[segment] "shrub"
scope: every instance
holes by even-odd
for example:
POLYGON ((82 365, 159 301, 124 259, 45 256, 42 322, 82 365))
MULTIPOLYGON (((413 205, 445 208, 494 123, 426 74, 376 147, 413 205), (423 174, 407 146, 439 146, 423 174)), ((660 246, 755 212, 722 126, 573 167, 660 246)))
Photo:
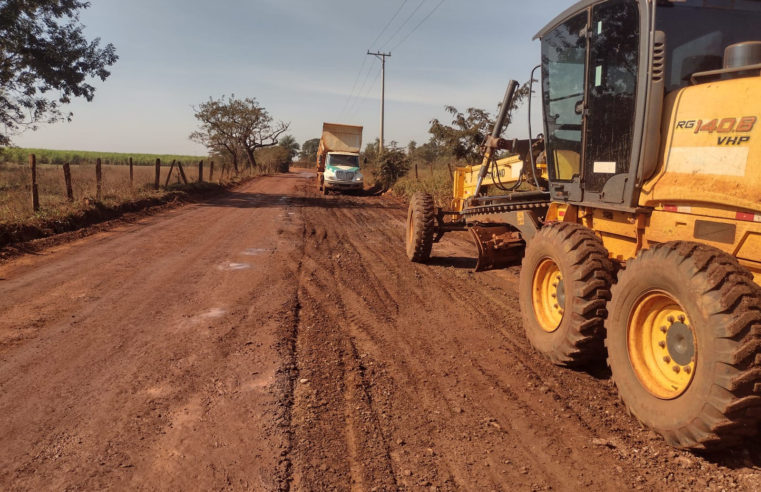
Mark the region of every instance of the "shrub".
POLYGON ((291 161, 290 151, 284 147, 278 146, 274 146, 272 147, 262 148, 257 150, 255 156, 259 167, 266 172, 288 172, 291 161))
POLYGON ((410 162, 405 152, 397 148, 389 148, 382 153, 378 158, 377 163, 377 174, 378 180, 385 190, 390 189, 402 176, 406 175, 410 168, 410 162))

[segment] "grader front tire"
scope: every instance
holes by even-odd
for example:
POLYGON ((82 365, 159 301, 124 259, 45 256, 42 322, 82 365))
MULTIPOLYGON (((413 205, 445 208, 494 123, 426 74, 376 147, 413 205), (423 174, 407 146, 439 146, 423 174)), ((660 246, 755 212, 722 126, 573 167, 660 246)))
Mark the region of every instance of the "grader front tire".
POLYGON ((610 287, 613 281, 614 269, 604 245, 590 230, 580 225, 568 223, 557 223, 544 226, 528 244, 522 264, 520 278, 520 304, 524 326, 528 339, 537 350, 556 364, 568 366, 580 366, 592 361, 604 359, 604 321, 606 314, 605 304, 610 297, 610 287))
POLYGON ((709 246, 688 242, 672 242, 644 251, 627 265, 613 288, 606 327, 607 335, 608 362, 621 399, 632 414, 674 446, 695 449, 718 448, 738 444, 744 437, 756 434, 761 416, 761 365, 758 356, 761 349, 761 290, 753 281, 752 275, 731 256, 709 246))
POLYGON ((435 229, 435 214, 433 197, 428 194, 419 192, 414 194, 410 202, 408 212, 406 236, 406 250, 408 258, 413 262, 422 263, 428 262, 432 249, 433 240, 435 229))

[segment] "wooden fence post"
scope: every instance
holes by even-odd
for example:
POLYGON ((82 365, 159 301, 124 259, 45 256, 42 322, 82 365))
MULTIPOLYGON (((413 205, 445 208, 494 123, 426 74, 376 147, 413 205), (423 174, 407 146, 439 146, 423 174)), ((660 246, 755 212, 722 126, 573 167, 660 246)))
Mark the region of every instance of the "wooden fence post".
POLYGON ((188 184, 188 181, 181 162, 178 161, 177 164, 180 175, 182 179, 185 184, 188 184))
POLYGON ((29 154, 29 161, 31 169, 32 179, 32 203, 34 212, 39 211, 39 199, 37 179, 36 158, 36 154, 29 154))
POLYGON ((175 161, 173 160, 166 178, 165 183, 165 188, 168 187, 169 181, 171 177, 171 175, 175 165, 175 161))
POLYGON ((450 178, 453 182, 454 180, 453 171, 450 163, 448 161, 447 163, 447 167, 449 172, 450 178))
POLYGON ((101 158, 97 158, 96 161, 96 200, 101 202, 102 196, 102 181, 101 158))
POLYGON ((198 182, 203 182, 203 163, 202 159, 199 163, 198 168, 198 182))
POLYGON ((211 182, 213 181, 214 163, 214 161, 210 161, 209 180, 211 182))
POLYGON ((130 190, 134 189, 133 188, 134 177, 133 170, 133 160, 131 156, 129 159, 129 168, 130 186, 130 190))
POLYGON ((64 163, 63 168, 65 183, 67 198, 68 202, 73 202, 73 193, 71 176, 70 165, 69 163, 64 163))
POLYGON ((155 184, 154 186, 155 190, 159 190, 160 178, 160 169, 161 163, 160 159, 156 158, 155 169, 155 184))
POLYGON ((415 180, 417 181, 419 180, 418 169, 418 165, 416 162, 414 166, 415 174, 415 180))

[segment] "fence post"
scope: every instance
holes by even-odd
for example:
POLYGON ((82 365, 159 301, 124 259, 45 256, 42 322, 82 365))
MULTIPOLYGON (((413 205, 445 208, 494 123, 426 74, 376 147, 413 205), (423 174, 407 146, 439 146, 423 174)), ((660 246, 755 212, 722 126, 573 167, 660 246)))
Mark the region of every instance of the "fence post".
POLYGON ((130 186, 130 190, 134 189, 133 188, 134 175, 133 172, 133 160, 131 156, 129 159, 129 166, 130 186))
POLYGON ((214 161, 210 161, 209 180, 211 182, 213 181, 214 163, 214 161))
POLYGON ((180 175, 184 183, 184 184, 188 184, 188 181, 186 176, 181 162, 179 161, 178 160, 177 164, 180 175))
POLYGON ((198 174, 198 182, 203 182, 203 160, 199 161, 198 174))
POLYGON ((73 194, 71 177, 70 164, 65 162, 63 165, 63 169, 66 189, 67 199, 69 202, 73 202, 73 194))
POLYGON ((154 186, 155 190, 159 190, 160 178, 160 169, 161 163, 160 159, 156 158, 155 169, 155 184, 154 186))
POLYGON ((175 165, 175 161, 173 160, 167 175, 165 182, 165 188, 167 188, 175 165))
POLYGON ((447 167, 449 172, 450 178, 453 182, 454 181, 454 177, 452 168, 450 163, 448 161, 447 163, 447 167))
POLYGON ((34 212, 39 211, 39 199, 37 179, 36 158, 36 154, 29 154, 29 161, 31 169, 32 177, 32 203, 34 212))
POLYGON ((418 169, 418 165, 416 162, 414 166, 415 174, 415 180, 417 181, 419 180, 418 169))
POLYGON ((97 158, 96 161, 96 200, 101 202, 102 196, 102 181, 101 158, 97 158))

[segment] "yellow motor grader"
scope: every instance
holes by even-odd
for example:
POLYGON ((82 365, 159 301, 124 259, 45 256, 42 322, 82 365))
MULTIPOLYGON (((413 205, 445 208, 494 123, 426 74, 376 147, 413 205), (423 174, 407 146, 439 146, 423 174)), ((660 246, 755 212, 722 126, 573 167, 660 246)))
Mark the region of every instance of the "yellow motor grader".
POLYGON ((536 35, 541 41, 541 89, 545 138, 523 144, 499 139, 516 84, 511 82, 493 132, 486 142, 483 164, 456 170, 453 203, 445 209, 436 209, 430 196, 419 194, 411 202, 407 224, 407 254, 413 262, 427 262, 434 242, 448 231, 471 229, 479 247, 479 270, 521 259, 520 304, 526 335, 536 349, 558 365, 579 366, 606 357, 620 397, 632 414, 677 447, 701 449, 731 446, 757 433, 761 417, 761 268, 761 44, 758 26, 761 22, 761 2, 724 0, 583 0, 561 14, 536 35), (494 157, 498 148, 512 150, 514 155, 498 162, 494 157))

